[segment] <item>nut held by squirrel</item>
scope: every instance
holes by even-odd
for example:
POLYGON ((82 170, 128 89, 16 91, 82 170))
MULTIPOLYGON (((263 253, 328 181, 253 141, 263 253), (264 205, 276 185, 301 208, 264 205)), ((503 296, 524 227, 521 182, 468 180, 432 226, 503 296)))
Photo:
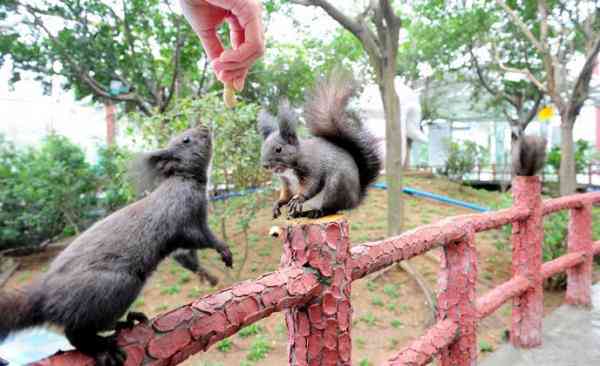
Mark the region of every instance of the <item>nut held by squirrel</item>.
POLYGON ((227 108, 234 108, 237 104, 237 102, 235 94, 235 90, 232 84, 228 83, 227 82, 224 86, 224 90, 223 95, 224 103, 227 108))

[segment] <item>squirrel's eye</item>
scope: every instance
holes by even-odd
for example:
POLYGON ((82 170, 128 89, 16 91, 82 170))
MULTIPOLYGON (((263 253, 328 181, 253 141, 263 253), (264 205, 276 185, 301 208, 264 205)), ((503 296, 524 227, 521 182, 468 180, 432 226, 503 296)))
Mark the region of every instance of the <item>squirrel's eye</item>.
POLYGON ((277 154, 278 153, 281 153, 282 149, 282 148, 281 146, 277 146, 275 150, 277 154))
POLYGON ((185 144, 187 144, 191 141, 190 137, 186 137, 181 141, 185 144))

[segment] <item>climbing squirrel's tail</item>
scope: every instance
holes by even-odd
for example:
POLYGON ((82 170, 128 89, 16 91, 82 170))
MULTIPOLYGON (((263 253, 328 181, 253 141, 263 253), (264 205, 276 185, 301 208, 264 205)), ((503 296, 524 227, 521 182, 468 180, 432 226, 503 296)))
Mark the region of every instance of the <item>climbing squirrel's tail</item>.
POLYGON ((38 317, 35 310, 28 291, 25 291, 0 291, 0 342, 6 338, 10 333, 43 323, 38 317))
POLYGON ((544 166, 546 157, 546 147, 547 141, 542 137, 531 135, 525 135, 522 133, 517 133, 513 132, 512 139, 512 165, 513 173, 518 176, 532 176, 537 174, 544 166))
POLYGON ((367 187, 376 180, 382 167, 382 161, 378 150, 376 138, 362 126, 362 122, 357 113, 349 109, 349 100, 357 94, 358 85, 350 73, 339 70, 334 70, 329 77, 319 81, 316 86, 308 96, 304 108, 304 115, 307 126, 312 135, 323 138, 349 152, 358 166, 361 190, 360 195, 362 199, 365 195, 367 187))

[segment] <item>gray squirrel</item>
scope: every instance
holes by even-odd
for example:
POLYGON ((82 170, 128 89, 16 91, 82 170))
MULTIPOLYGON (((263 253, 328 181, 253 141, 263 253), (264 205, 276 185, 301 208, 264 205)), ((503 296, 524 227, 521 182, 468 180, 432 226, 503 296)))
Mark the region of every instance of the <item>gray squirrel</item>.
POLYGON ((212 248, 219 252, 223 261, 228 267, 232 267, 232 255, 227 245, 215 237, 207 225, 207 205, 206 196, 207 170, 211 155, 211 139, 209 130, 201 126, 186 131, 172 139, 167 147, 144 155, 143 159, 148 171, 161 179, 158 187, 143 199, 127 206, 95 224, 83 233, 54 259, 46 273, 37 281, 20 291, 0 292, 0 341, 14 331, 47 323, 64 327, 66 337, 77 350, 94 358, 98 366, 123 365, 126 355, 117 345, 115 336, 99 336, 100 332, 132 326, 134 321, 147 321, 145 314, 129 312, 126 322, 119 322, 139 294, 147 279, 162 260, 178 249, 186 250, 212 248))
POLYGON ((259 116, 259 129, 264 139, 261 154, 262 166, 278 175, 281 181, 280 197, 273 205, 273 219, 281 216, 281 207, 288 205, 288 216, 316 218, 336 213, 340 210, 356 208, 366 195, 367 187, 377 179, 382 165, 375 137, 364 128, 358 114, 350 110, 348 105, 350 100, 357 92, 357 85, 350 74, 337 69, 328 78, 321 80, 307 98, 304 108, 304 117, 309 131, 312 137, 307 139, 299 138, 296 131, 297 118, 286 100, 280 103, 277 118, 263 110, 259 116))
POLYGON ((523 129, 519 126, 513 126, 511 129, 511 138, 512 170, 514 175, 519 176, 534 176, 544 167, 546 156, 546 147, 547 141, 542 137, 531 135, 525 135, 523 129))
MULTIPOLYGON (((157 188, 164 178, 154 167, 142 156, 132 160, 127 173, 129 181, 134 185, 139 199, 144 198, 157 188)), ((202 266, 199 261, 196 249, 176 249, 171 255, 172 259, 184 268, 197 275, 200 282, 206 281, 212 286, 216 286, 220 280, 213 275, 202 266)))

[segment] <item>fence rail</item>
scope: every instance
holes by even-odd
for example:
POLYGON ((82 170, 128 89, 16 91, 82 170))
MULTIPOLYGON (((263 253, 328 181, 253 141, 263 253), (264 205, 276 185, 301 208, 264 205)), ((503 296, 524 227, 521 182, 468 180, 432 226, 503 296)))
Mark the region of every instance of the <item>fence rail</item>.
MULTIPOLYGON (((463 175, 463 180, 468 181, 498 183, 509 183, 512 178, 512 167, 510 164, 506 165, 498 164, 490 164, 482 165, 476 164, 471 171, 463 175)), ((600 186, 600 162, 592 162, 581 168, 576 175, 577 184, 584 186, 600 186)), ((437 172, 444 172, 446 168, 444 165, 415 165, 410 167, 411 170, 419 172, 426 172, 430 173, 437 172)), ((541 176, 543 182, 559 182, 559 177, 558 172, 548 167, 542 171, 541 176)))
MULTIPOLYGON (((592 242, 591 213, 592 205, 600 202, 600 193, 581 194, 541 202, 541 180, 536 177, 516 177, 513 182, 513 208, 492 212, 452 217, 433 224, 420 227, 395 237, 351 247, 348 222, 342 217, 333 217, 292 225, 284 229, 281 269, 252 281, 245 281, 156 317, 148 324, 139 325, 118 335, 119 343, 128 354, 127 365, 176 365, 195 353, 207 350, 214 343, 234 334, 241 328, 280 311, 284 312, 289 335, 288 350, 290 365, 351 365, 351 283, 390 265, 422 254, 436 247, 442 248, 441 268, 438 278, 437 321, 426 333, 389 358, 387 365, 424 365, 436 356, 441 365, 475 365, 477 355, 476 329, 478 321, 489 315, 509 300, 513 300, 510 342, 517 347, 534 347, 541 344, 541 324, 543 312, 542 280, 559 272, 567 272, 567 289, 565 301, 570 304, 589 307, 591 303, 592 258, 600 252, 600 242, 592 242), (512 223, 513 277, 480 297, 476 298, 477 256, 475 248, 475 233, 497 228, 512 223), (543 217, 561 210, 571 210, 568 232, 568 254, 542 264, 543 217)), ((93 365, 92 360, 76 352, 67 352, 39 361, 34 365, 93 365)))

